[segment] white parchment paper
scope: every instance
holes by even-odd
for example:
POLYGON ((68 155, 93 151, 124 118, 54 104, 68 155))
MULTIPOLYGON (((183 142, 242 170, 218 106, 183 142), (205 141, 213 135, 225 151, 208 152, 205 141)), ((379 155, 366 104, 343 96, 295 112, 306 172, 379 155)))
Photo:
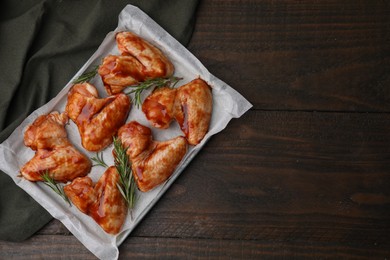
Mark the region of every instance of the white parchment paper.
MULTIPOLYGON (((29 194, 55 218, 61 221, 68 229, 76 237, 95 255, 101 259, 117 259, 119 255, 118 247, 185 168, 192 159, 200 150, 211 136, 223 130, 231 119, 240 117, 252 106, 248 101, 232 88, 225 83, 209 73, 199 60, 142 11, 136 7, 129 5, 120 12, 118 27, 108 34, 98 49, 74 77, 55 98, 29 115, 13 133, 0 146, 0 169, 9 175, 15 183, 29 194), (200 76, 212 87, 213 101, 213 113, 208 133, 199 145, 190 147, 186 155, 169 180, 153 190, 145 193, 137 192, 138 200, 133 213, 133 220, 128 216, 121 232, 117 235, 106 234, 93 219, 82 213, 74 206, 70 207, 48 187, 42 183, 36 183, 30 182, 18 176, 20 168, 33 157, 35 152, 23 145, 23 136, 25 128, 30 124, 40 115, 49 113, 53 111, 63 112, 67 101, 67 94, 72 85, 72 81, 86 71, 101 63, 102 59, 109 54, 119 54, 115 40, 115 33, 121 31, 131 31, 139 35, 161 49, 175 65, 175 75, 184 78, 176 86, 180 86, 200 76)), ((151 128, 155 139, 160 140, 166 140, 182 134, 177 123, 173 123, 168 130, 159 130, 151 127, 141 110, 133 106, 127 121, 135 120, 151 128)), ((83 149, 77 127, 71 120, 66 127, 69 138, 75 147, 91 158, 96 155, 83 149)), ((97 88, 101 97, 106 96, 101 79, 97 76, 91 81, 97 88)), ((93 167, 89 176, 96 182, 105 170, 101 167, 93 167)), ((113 165, 112 150, 112 145, 103 151, 104 159, 109 165, 113 165)), ((144 93, 142 97, 146 97, 149 93, 144 93)))

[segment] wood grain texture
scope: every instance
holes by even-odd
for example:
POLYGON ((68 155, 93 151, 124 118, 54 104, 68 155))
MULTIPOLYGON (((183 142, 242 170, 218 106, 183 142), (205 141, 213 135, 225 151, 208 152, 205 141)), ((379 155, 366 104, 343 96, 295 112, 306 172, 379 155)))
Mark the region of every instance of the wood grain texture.
MULTIPOLYGON (((237 90, 253 103, 254 107, 241 118, 232 120, 226 129, 211 139, 129 237, 120 247, 120 259, 132 258, 273 259, 277 258, 294 259, 390 259, 390 36, 390 4, 384 1, 260 1, 206 0, 200 3, 195 31, 189 48, 211 72, 237 90)), ((0 242, 0 259, 27 259, 36 258, 51 259, 94 259, 93 255, 82 246, 59 221, 54 220, 30 239, 22 243, 0 242)))
POLYGON ((390 112, 390 43, 390 3, 382 1, 235 1, 216 0, 203 2, 199 10, 195 33, 191 41, 189 48, 206 66, 214 74, 220 77, 244 95, 254 104, 255 108, 269 110, 374 111, 390 112))
MULTIPOLYGON (((268 242, 262 242, 251 240, 217 240, 219 239, 208 240, 173 238, 158 238, 130 237, 120 248, 121 254, 119 259, 219 259, 264 259, 287 258, 312 259, 314 255, 319 259, 326 259, 330 257, 329 251, 332 251, 331 257, 341 259, 345 258, 362 259, 372 259, 371 252, 364 248, 348 248, 335 245, 322 247, 296 242, 288 242, 284 243, 272 241, 268 242)), ((58 236, 52 235, 43 236, 37 235, 23 243, 23 248, 17 243, 8 243, 6 246, 2 246, 2 259, 64 259, 68 260, 75 259, 97 259, 81 245, 77 239, 71 236, 67 236, 61 237, 62 244, 53 242, 58 239, 58 236)), ((379 251, 381 255, 376 255, 384 260, 387 256, 386 251, 379 251)))

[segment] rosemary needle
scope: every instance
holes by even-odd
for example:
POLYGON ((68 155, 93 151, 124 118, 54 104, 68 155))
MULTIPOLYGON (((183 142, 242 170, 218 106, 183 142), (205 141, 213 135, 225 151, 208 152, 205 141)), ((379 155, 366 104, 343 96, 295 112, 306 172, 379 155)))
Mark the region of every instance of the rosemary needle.
POLYGON ((101 166, 107 168, 108 168, 108 166, 105 162, 103 157, 103 153, 101 152, 97 152, 95 157, 92 157, 91 160, 97 164, 92 165, 95 166, 101 166))
POLYGON ((52 190, 60 196, 71 206, 71 204, 63 189, 63 187, 59 184, 51 177, 50 176, 48 171, 46 171, 41 174, 41 175, 43 179, 43 183, 50 187, 52 190))
POLYGON ((145 90, 151 88, 159 88, 165 86, 172 88, 176 85, 178 81, 182 80, 184 78, 175 77, 171 76, 173 77, 165 78, 158 78, 148 79, 144 81, 134 85, 127 87, 132 89, 130 91, 126 93, 128 95, 134 93, 134 102, 138 109, 142 104, 141 95, 141 93, 145 90))
POLYGON ((99 66, 95 66, 91 71, 86 72, 81 75, 71 83, 76 84, 81 83, 88 82, 93 78, 95 77, 98 72, 98 70, 99 66))
POLYGON ((113 139, 115 157, 114 155, 114 163, 119 175, 119 182, 117 186, 120 192, 125 200, 130 212, 131 219, 133 219, 132 211, 134 207, 136 200, 136 192, 137 186, 131 170, 131 164, 128 157, 127 153, 127 148, 125 148, 119 138, 115 137, 113 139))

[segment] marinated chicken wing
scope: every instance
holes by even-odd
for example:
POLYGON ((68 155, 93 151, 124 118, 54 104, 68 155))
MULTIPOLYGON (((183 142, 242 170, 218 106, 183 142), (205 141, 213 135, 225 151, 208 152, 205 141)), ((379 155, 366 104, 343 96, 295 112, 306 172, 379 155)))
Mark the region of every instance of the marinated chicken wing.
POLYGON ((120 32, 116 34, 116 39, 118 48, 121 53, 119 56, 111 55, 104 58, 103 62, 98 71, 104 83, 107 93, 111 95, 113 94, 120 93, 125 88, 129 86, 145 80, 160 77, 168 77, 172 75, 174 70, 174 66, 164 54, 159 49, 140 37, 130 32, 120 32))
POLYGON ((142 74, 142 70, 143 66, 138 60, 131 56, 123 56, 107 55, 103 60, 103 62, 98 71, 102 79, 107 93, 110 95, 122 92, 122 90, 129 86, 136 84, 141 81, 145 81, 145 75, 142 74))
POLYGON ((212 96, 211 89, 206 82, 200 79, 196 79, 176 89, 164 88, 158 88, 149 96, 145 100, 142 106, 142 109, 146 117, 154 127, 161 128, 168 128, 172 120, 175 119, 179 124, 187 139, 189 144, 194 145, 198 144, 204 137, 208 130, 211 118, 212 110, 212 96))
POLYGON ((144 101, 142 106, 142 110, 147 118, 151 123, 154 127, 164 129, 168 128, 171 123, 174 119, 176 115, 176 111, 181 109, 181 105, 176 99, 177 93, 177 89, 166 87, 162 87, 160 88, 156 88, 144 101))
POLYGON ((118 173, 115 167, 112 166, 108 168, 95 185, 94 185, 90 177, 83 177, 77 178, 71 183, 64 187, 64 192, 76 207, 82 212, 90 216, 108 233, 113 234, 117 234, 120 230, 125 220, 127 213, 127 206, 117 186, 119 179, 118 173))
POLYGON ((91 162, 86 156, 81 153, 69 142, 65 128, 68 118, 65 113, 52 112, 52 113, 38 117, 26 130, 24 136, 24 141, 25 145, 36 151, 34 157, 23 166, 20 171, 22 176, 28 180, 33 181, 43 181, 41 174, 48 172, 50 177, 59 182, 65 182, 70 181, 77 177, 84 176, 91 170, 91 162))
POLYGON ((75 123, 78 127, 81 137, 83 147, 90 151, 98 151, 111 144, 112 138, 116 133, 120 126, 124 124, 127 118, 131 105, 129 97, 122 93, 104 98, 99 98, 96 88, 92 85, 88 83, 74 85, 68 95, 68 101, 66 107, 66 111, 69 116, 75 123))
POLYGON ((132 169, 133 175, 137 183, 138 188, 142 191, 146 192, 154 188, 169 178, 186 153, 187 149, 187 143, 185 138, 181 136, 175 138, 167 141, 154 141, 152 138, 152 134, 149 128, 138 123, 138 122, 133 121, 121 127, 118 132, 118 136, 125 147, 128 147, 127 153, 132 164, 132 169))
POLYGON ((142 73, 148 78, 162 77, 166 77, 171 76, 174 70, 174 66, 164 54, 159 49, 140 37, 130 32, 121 32, 116 35, 117 44, 120 51, 122 55, 130 55, 136 58, 143 66, 142 73))

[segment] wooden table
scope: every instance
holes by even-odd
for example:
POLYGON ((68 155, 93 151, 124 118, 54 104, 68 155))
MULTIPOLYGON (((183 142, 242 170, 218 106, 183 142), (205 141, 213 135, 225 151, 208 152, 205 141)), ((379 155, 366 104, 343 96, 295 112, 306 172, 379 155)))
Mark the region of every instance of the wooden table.
MULTIPOLYGON (((269 1, 202 0, 199 6, 195 31, 188 49, 199 58, 210 71, 244 95, 255 106, 241 118, 233 120, 223 132, 213 137, 136 229, 120 247, 120 258, 145 257, 160 258, 223 258, 239 259, 262 258, 311 258, 322 259, 351 258, 390 259, 390 7, 388 1, 269 1)), ((26 242, 19 243, 0 242, 1 254, 21 259, 37 258, 92 259, 96 258, 58 221, 54 220, 26 242)))

